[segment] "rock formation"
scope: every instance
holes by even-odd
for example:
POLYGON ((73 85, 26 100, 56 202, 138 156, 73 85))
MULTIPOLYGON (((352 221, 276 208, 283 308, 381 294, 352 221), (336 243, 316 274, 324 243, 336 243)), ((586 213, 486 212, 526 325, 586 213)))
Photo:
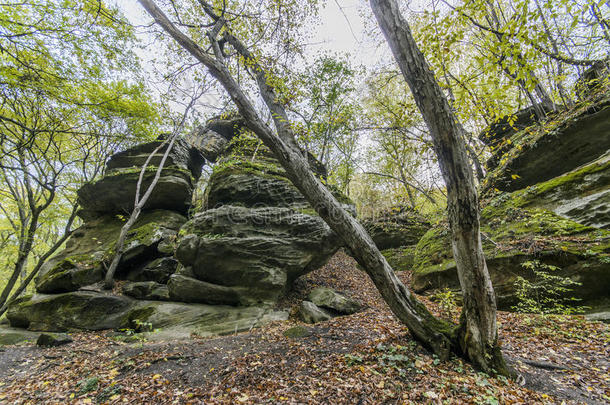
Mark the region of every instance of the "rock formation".
POLYGON ((410 208, 402 207, 395 207, 383 212, 373 218, 368 218, 363 221, 363 225, 373 239, 377 246, 388 261, 395 271, 408 270, 412 267, 415 247, 421 238, 432 225, 423 217, 410 208))
MULTIPOLYGON (((335 253, 339 246, 338 238, 315 212, 296 188, 288 180, 284 171, 268 150, 254 138, 244 137, 233 143, 230 152, 219 162, 209 180, 206 195, 206 209, 194 215, 181 229, 176 254, 183 267, 169 282, 170 296, 189 302, 207 302, 208 296, 204 291, 223 291, 228 303, 247 305, 275 301, 290 285, 294 279, 321 266, 335 253), (199 294, 195 294, 191 285, 198 285, 199 294)), ((218 301, 218 294, 210 294, 214 299, 218 301)))
MULTIPOLYGON (((271 320, 287 318, 287 312, 273 310, 273 305, 294 279, 322 265, 340 246, 339 240, 288 180, 283 170, 268 150, 253 137, 241 133, 241 120, 236 118, 214 120, 176 143, 170 153, 159 182, 140 217, 129 233, 125 252, 116 274, 119 281, 114 292, 101 291, 100 286, 122 225, 132 209, 137 180, 142 166, 148 157, 163 141, 159 140, 137 146, 115 155, 107 162, 105 175, 97 182, 83 186, 79 191, 80 215, 85 223, 70 237, 65 249, 45 263, 36 281, 36 295, 23 297, 11 305, 6 315, 12 326, 47 331, 125 328, 144 323, 163 330, 172 336, 222 334, 250 328, 271 320), (205 160, 217 163, 207 184, 204 201, 191 206, 193 192, 205 160)), ((163 146, 153 156, 144 177, 144 188, 154 174, 165 150, 163 146)), ((326 173, 320 165, 312 165, 322 177, 326 173)))
MULTIPOLYGON (((606 98, 551 119, 542 126, 536 125, 514 133, 509 139, 511 147, 501 158, 498 165, 484 180, 481 219, 484 249, 500 308, 508 309, 516 303, 515 282, 519 276, 535 282, 535 276, 526 264, 534 262, 557 269, 554 274, 580 283, 569 295, 582 300, 577 304, 602 309, 610 304, 610 99, 606 98)), ((430 292, 446 287, 459 291, 459 285, 452 254, 447 226, 437 226, 426 233, 416 246, 412 283, 416 292, 430 292)))

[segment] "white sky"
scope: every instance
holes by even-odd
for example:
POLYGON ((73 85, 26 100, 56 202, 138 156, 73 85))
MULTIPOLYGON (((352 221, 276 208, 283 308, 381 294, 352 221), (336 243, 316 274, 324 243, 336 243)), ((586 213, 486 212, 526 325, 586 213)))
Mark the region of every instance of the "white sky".
MULTIPOLYGON (((312 55, 321 52, 327 52, 348 53, 352 54, 354 64, 370 65, 376 50, 367 41, 364 34, 364 22, 360 12, 369 4, 361 0, 327 0, 320 12, 321 25, 317 26, 311 41, 313 45, 307 48, 312 55)), ((152 21, 136 0, 110 0, 111 3, 116 4, 133 24, 145 24, 152 21)), ((364 9, 367 13, 369 9, 364 9)))
MULTIPOLYGON (((364 20, 362 13, 370 13, 367 0, 326 0, 324 5, 319 14, 320 22, 313 30, 309 45, 306 49, 306 57, 311 60, 320 53, 328 53, 351 54, 350 59, 354 66, 362 65, 370 67, 378 60, 385 49, 378 49, 365 34, 364 20)), ((112 4, 117 5, 133 25, 148 25, 152 20, 136 0, 108 0, 112 4)), ((152 61, 155 56, 149 49, 137 53, 142 61, 142 66, 145 72, 153 72, 152 61)), ((217 104, 217 98, 212 94, 206 94, 203 98, 199 110, 204 104, 213 105, 217 104)), ((176 105, 171 108, 181 112, 183 107, 176 105)))

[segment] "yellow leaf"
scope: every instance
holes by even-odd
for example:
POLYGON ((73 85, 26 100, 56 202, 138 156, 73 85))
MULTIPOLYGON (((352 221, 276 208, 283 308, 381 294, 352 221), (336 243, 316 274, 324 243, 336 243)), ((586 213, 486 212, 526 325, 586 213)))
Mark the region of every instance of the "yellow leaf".
POLYGON ((69 397, 71 399, 73 399, 75 397, 75 393, 71 393, 69 397))
POLYGON ((155 380, 159 379, 160 377, 161 379, 161 375, 160 374, 156 374, 154 375, 153 375, 152 379, 155 380))
POLYGON ((119 372, 117 368, 114 368, 110 370, 108 377, 110 379, 114 379, 119 373, 119 372))
POLYGON ((364 373, 366 371, 364 367, 362 366, 359 367, 360 371, 364 373))
POLYGON ((516 179, 520 178, 520 176, 516 174, 512 174, 514 175, 511 175, 511 177, 513 180, 516 179))

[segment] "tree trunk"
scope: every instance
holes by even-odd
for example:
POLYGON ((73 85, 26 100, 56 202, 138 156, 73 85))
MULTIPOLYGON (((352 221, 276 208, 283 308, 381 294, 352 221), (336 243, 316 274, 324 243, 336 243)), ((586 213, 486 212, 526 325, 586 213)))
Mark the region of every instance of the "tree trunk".
MULTIPOLYGON (((443 359, 447 359, 451 348, 449 336, 454 332, 451 325, 435 318, 412 294, 400 281, 363 227, 341 205, 313 174, 304 155, 298 148, 282 106, 277 103, 273 89, 269 86, 265 73, 255 60, 248 57, 248 52, 235 37, 225 38, 245 58, 255 74, 261 95, 272 114, 277 132, 277 136, 259 116, 252 103, 231 75, 224 62, 224 58, 213 35, 210 35, 216 58, 211 57, 196 43, 177 29, 152 0, 138 0, 161 27, 198 60, 204 64, 229 94, 249 128, 269 147, 288 174, 289 178, 331 228, 341 237, 346 245, 354 252, 356 260, 363 266, 394 314, 407 326, 415 338, 443 359)), ((223 22, 219 17, 217 23, 223 22)))
MULTIPOLYGON (((174 144, 180 130, 176 129, 172 135, 170 140, 155 173, 154 177, 143 196, 140 198, 140 190, 145 174, 146 169, 151 159, 163 146, 165 142, 155 148, 148 156, 141 169, 136 188, 134 199, 134 208, 127 222, 122 227, 115 247, 116 251, 112 261, 106 273, 103 287, 106 289, 112 289, 114 284, 114 276, 124 252, 124 245, 129 231, 137 220, 143 208, 157 184, 167 158, 174 144)), ((180 127, 181 128, 189 108, 193 105, 191 102, 182 120, 180 127)))
POLYGON ((38 226, 38 220, 40 212, 34 211, 25 235, 25 239, 20 245, 17 260, 10 278, 9 279, 0 296, 0 306, 3 306, 6 302, 20 275, 25 269, 26 264, 32 249, 34 240, 34 235, 38 226))
POLYGON ((64 229, 64 233, 59 240, 40 257, 36 265, 13 293, 10 298, 0 301, 0 317, 5 313, 11 303, 23 293, 27 287, 38 273, 42 266, 51 255, 53 255, 56 250, 59 249, 72 233, 71 227, 76 217, 77 206, 75 205, 64 229))
POLYGON ((416 44, 406 21, 402 16, 395 0, 369 0, 376 18, 430 131, 442 174, 447 187, 449 220, 452 232, 452 245, 464 302, 458 338, 458 343, 465 356, 484 372, 508 374, 498 343, 495 296, 484 258, 479 228, 478 197, 463 138, 464 130, 453 113, 433 74, 416 44))

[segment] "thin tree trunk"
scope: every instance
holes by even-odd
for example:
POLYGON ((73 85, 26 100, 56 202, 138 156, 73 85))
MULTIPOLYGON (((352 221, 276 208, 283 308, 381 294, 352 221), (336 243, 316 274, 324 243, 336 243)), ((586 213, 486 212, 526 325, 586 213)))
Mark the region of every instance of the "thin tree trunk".
POLYGON ((137 220, 141 212, 156 186, 159 180, 166 161, 178 137, 184 126, 188 113, 199 96, 194 96, 188 104, 180 121, 169 138, 154 149, 149 155, 143 165, 137 182, 134 200, 134 208, 128 220, 121 229, 117 242, 115 246, 116 252, 106 273, 103 287, 110 290, 114 284, 114 276, 124 252, 124 245, 128 232, 137 220), (140 193, 146 170, 151 160, 154 156, 167 142, 167 147, 157 168, 153 179, 143 195, 140 198, 140 193))
POLYGON ((35 231, 38 225, 39 212, 33 212, 28 228, 25 234, 25 240, 20 243, 18 255, 13 271, 9 279, 0 296, 0 306, 2 306, 6 301, 10 293, 14 287, 20 275, 23 271, 27 262, 28 257, 31 252, 33 244, 35 231))
POLYGON ((458 339, 463 354, 479 368, 486 372, 508 374, 498 343, 495 296, 487 268, 482 247, 479 225, 478 198, 472 173, 463 139, 464 130, 453 113, 433 74, 414 40, 407 22, 402 16, 395 0, 369 0, 376 18, 430 131, 442 173, 447 186, 448 202, 448 215, 452 233, 452 245, 464 302, 458 339))
POLYGON ((106 272, 104 283, 104 289, 111 289, 114 284, 114 276, 124 252, 124 246, 128 233, 137 220, 143 208, 157 184, 164 166, 166 160, 172 148, 177 137, 177 131, 172 134, 171 139, 157 169, 154 177, 147 189, 144 195, 140 198, 140 189, 149 163, 153 156, 161 149, 165 142, 160 145, 151 152, 144 164, 141 170, 138 180, 136 188, 134 208, 128 220, 122 227, 115 247, 116 251, 112 261, 106 272))
POLYGON ((451 342, 449 337, 453 332, 451 325, 437 319, 426 309, 400 281, 363 227, 351 216, 313 174, 303 153, 299 150, 284 109, 276 100, 274 92, 268 83, 265 73, 256 61, 236 38, 228 34, 224 37, 244 58, 253 71, 262 97, 271 112, 277 131, 277 136, 259 116, 252 103, 231 75, 227 67, 215 37, 224 23, 220 17, 216 18, 217 24, 208 35, 211 39, 215 57, 211 57, 196 43, 177 29, 152 0, 138 0, 158 24, 184 48, 207 67, 212 75, 221 83, 232 99, 249 128, 270 148, 287 173, 293 183, 306 198, 317 212, 355 254, 355 258, 366 270, 368 274, 393 312, 409 329, 416 339, 435 353, 442 359, 448 359, 451 342))
POLYGON ((64 232, 61 238, 46 252, 40 257, 36 265, 27 277, 23 280, 19 286, 13 293, 10 298, 9 298, 4 301, 0 301, 0 317, 4 314, 13 301, 22 294, 40 270, 42 266, 50 256, 54 254, 63 244, 73 232, 71 227, 76 217, 77 206, 75 205, 64 229, 64 232))

